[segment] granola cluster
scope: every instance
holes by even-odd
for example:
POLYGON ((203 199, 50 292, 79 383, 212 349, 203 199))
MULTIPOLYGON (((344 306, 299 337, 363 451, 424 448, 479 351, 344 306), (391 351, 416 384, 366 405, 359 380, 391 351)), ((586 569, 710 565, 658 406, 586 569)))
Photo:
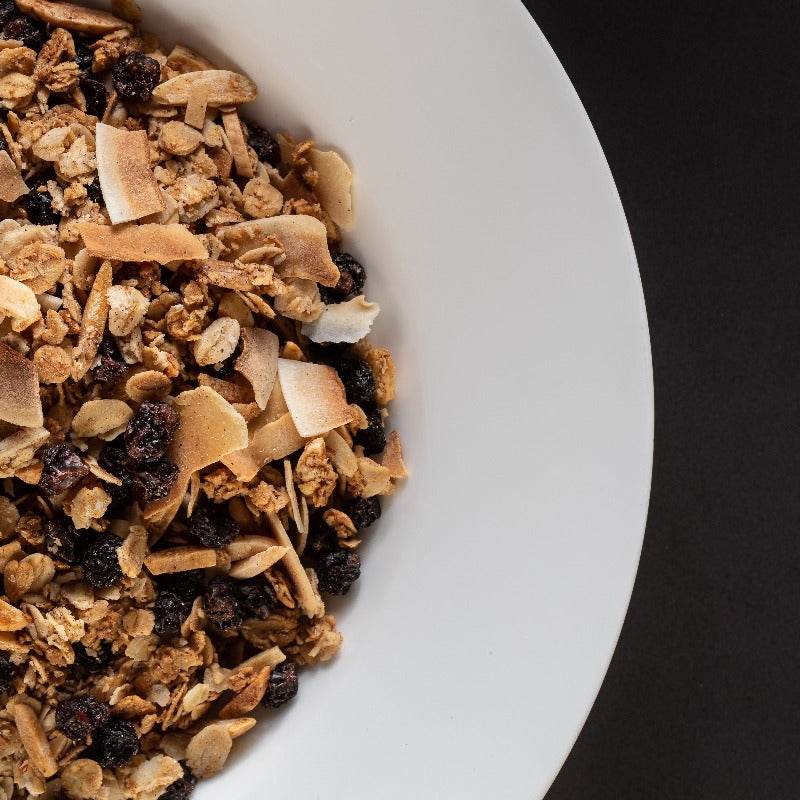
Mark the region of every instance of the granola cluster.
POLYGON ((136 27, 140 14, 134 0, 111 0, 111 13, 48 0, 0 0, 0 512, 0 800, 27 797, 109 800, 177 800, 223 767, 235 740, 256 725, 255 707, 279 708, 297 694, 298 670, 333 658, 343 639, 325 608, 325 596, 346 594, 359 576, 361 533, 381 515, 379 497, 391 494, 406 475, 398 434, 385 432, 386 408, 395 393, 391 354, 366 340, 379 308, 364 298, 365 268, 340 247, 352 220, 350 169, 337 153, 269 132, 239 113, 257 94, 250 78, 216 66, 182 44, 170 49, 136 27))

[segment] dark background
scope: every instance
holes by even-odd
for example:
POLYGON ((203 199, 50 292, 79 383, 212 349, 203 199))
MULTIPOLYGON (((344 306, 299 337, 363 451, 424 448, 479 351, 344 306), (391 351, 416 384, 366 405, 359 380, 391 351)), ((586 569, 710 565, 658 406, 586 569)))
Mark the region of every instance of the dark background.
POLYGON ((655 456, 652 497, 641 565, 620 642, 598 700, 573 751, 547 797, 551 800, 723 800, 800 798, 800 638, 798 634, 800 543, 800 446, 797 385, 800 315, 800 6, 786 2, 654 2, 650 0, 527 0, 526 4, 569 74, 595 127, 619 189, 639 261, 651 329, 655 384, 655 456))

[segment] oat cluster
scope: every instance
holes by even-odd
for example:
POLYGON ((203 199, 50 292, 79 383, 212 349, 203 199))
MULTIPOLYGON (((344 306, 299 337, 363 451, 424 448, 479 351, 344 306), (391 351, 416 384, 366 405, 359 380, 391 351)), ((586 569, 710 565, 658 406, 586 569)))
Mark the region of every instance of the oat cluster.
POLYGON ((361 573, 361 536, 381 515, 380 497, 391 494, 406 474, 398 434, 386 432, 387 405, 394 397, 394 366, 389 352, 366 341, 380 307, 364 298, 366 270, 342 245, 342 232, 352 227, 351 172, 340 155, 259 127, 242 109, 258 92, 249 77, 216 66, 183 45, 167 48, 137 27, 140 12, 133 0, 112 0, 110 13, 50 0, 0 0, 0 519, 0 800, 33 797, 85 800, 180 800, 223 766, 236 740, 256 725, 255 708, 280 708, 296 695, 302 669, 334 657, 342 642, 324 599, 347 593, 361 573))

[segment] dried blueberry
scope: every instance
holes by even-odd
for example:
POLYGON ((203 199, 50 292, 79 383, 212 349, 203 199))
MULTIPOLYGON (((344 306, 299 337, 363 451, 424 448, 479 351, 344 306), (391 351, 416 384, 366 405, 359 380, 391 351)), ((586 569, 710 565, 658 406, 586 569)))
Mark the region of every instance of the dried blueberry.
POLYGON ((158 402, 144 402, 128 424, 125 434, 125 440, 129 458, 137 462, 145 462, 156 461, 165 454, 171 442, 179 423, 178 413, 168 403, 158 402))
POLYGON ((262 702, 266 708, 278 708, 296 696, 298 691, 298 679, 296 666, 293 662, 285 661, 277 666, 272 670, 262 702))
POLYGON ((357 357, 348 357, 339 361, 335 366, 345 387, 348 403, 360 404, 372 401, 375 395, 376 387, 374 375, 370 367, 364 360, 357 357))
POLYGON ((366 274, 363 266, 349 253, 337 253, 332 255, 332 259, 340 271, 340 279, 333 288, 320 286, 320 292, 322 299, 326 304, 337 303, 348 300, 362 292, 366 279, 366 274))
POLYGON ((73 486, 89 473, 89 469, 80 456, 72 447, 64 444, 59 444, 45 448, 42 457, 43 468, 38 485, 44 493, 51 497, 55 496, 65 491, 73 486))
POLYGON ((240 628, 243 621, 234 580, 224 576, 212 578, 206 589, 205 602, 205 609, 208 619, 221 630, 230 630, 240 628))
POLYGON ((204 546, 217 548, 227 546, 239 533, 239 527, 228 512, 226 506, 209 504, 195 511, 189 525, 189 533, 200 541, 204 546))
POLYGON ((190 612, 192 601, 180 596, 177 592, 170 590, 164 590, 159 592, 154 605, 153 610, 155 617, 154 632, 161 635, 177 633, 190 612))
POLYGON ((379 407, 374 403, 365 403, 361 405, 366 415, 368 424, 366 429, 359 430, 355 435, 355 444, 363 446, 366 455, 370 455, 382 452, 385 448, 386 444, 386 439, 382 415, 379 407))
POLYGON ((94 759, 103 767, 119 767, 127 763, 139 753, 140 746, 136 731, 132 723, 126 720, 112 717, 106 724, 95 731, 91 748, 87 751, 86 756, 94 759))
POLYGON ((335 595, 344 595, 348 593, 352 585, 360 577, 361 559, 357 553, 346 551, 339 551, 323 555, 316 568, 320 591, 335 595))
POLYGON ((123 575, 119 563, 117 550, 122 543, 120 539, 111 533, 105 532, 91 535, 90 541, 83 555, 82 564, 85 576, 91 585, 97 588, 106 588, 118 584, 122 579, 123 575))
POLYGON ((101 467, 122 481, 122 485, 107 484, 105 488, 113 500, 107 511, 107 517, 112 518, 125 510, 129 506, 132 486, 132 479, 126 467, 127 459, 127 451, 120 445, 116 443, 109 443, 104 446, 99 455, 98 462, 101 467))
POLYGON ((245 617, 253 617, 263 620, 267 619, 278 602, 277 597, 271 585, 262 577, 239 581, 237 585, 240 607, 245 617))
POLYGON ((27 214, 29 221, 37 225, 45 225, 58 224, 60 220, 60 215, 52 208, 52 195, 45 189, 34 189, 23 197, 23 206, 27 214))
POLYGON ((247 127, 249 131, 248 144, 256 153, 260 160, 276 168, 281 163, 281 153, 279 144, 273 135, 268 131, 262 127, 254 123, 248 123, 247 127))
POLYGON ((108 723, 110 716, 109 706, 90 696, 70 698, 61 702, 57 707, 55 719, 58 730, 70 739, 77 741, 83 740, 97 728, 108 723))
POLYGON ((100 671, 110 664, 113 659, 112 643, 108 642, 104 642, 100 643, 99 647, 91 652, 80 642, 73 643, 73 649, 75 657, 75 666, 88 672, 92 673, 100 671))
POLYGON ((321 516, 315 516, 311 518, 306 546, 304 553, 309 555, 318 557, 334 551, 338 549, 338 537, 335 531, 323 520, 321 516))
POLYGON ((173 783, 159 796, 159 800, 186 800, 193 792, 197 784, 197 779, 188 768, 184 767, 184 772, 182 777, 173 783))
POLYGON ((172 460, 165 456, 153 462, 136 465, 132 475, 132 486, 137 498, 141 504, 146 504, 165 497, 170 491, 178 476, 179 470, 177 466, 172 460))
POLYGON ((0 0, 0 27, 5 26, 17 13, 17 8, 13 0, 0 0))
POLYGON ((368 527, 380 518, 381 514, 381 507, 378 497, 372 497, 370 498, 357 498, 345 504, 343 511, 350 517, 357 529, 368 527))
POLYGON ((11 39, 21 41, 25 46, 37 51, 44 44, 46 37, 43 26, 27 17, 21 16, 17 16, 9 19, 3 26, 2 32, 5 39, 11 39))
POLYGON ((92 68, 94 57, 94 53, 90 46, 90 42, 81 37, 74 35, 73 38, 76 51, 75 60, 81 72, 90 72, 92 68))
POLYGON ((98 349, 98 363, 91 370, 93 378, 100 383, 110 382, 125 373, 128 367, 121 354, 115 340, 110 335, 103 338, 98 349))
POLYGON ((96 175, 92 182, 86 185, 88 199, 95 203, 102 204, 103 200, 102 191, 98 175, 97 177, 96 175))
POLYGON ((45 521, 42 526, 45 539, 45 548, 52 557, 71 565, 76 565, 81 562, 86 544, 86 531, 77 531, 70 517, 60 515, 52 520, 45 521))
POLYGON ((14 668, 7 657, 3 652, 0 652, 0 694, 5 693, 11 686, 14 676, 14 668))
POLYGON ((158 84, 161 74, 161 68, 159 62, 139 52, 132 52, 124 55, 119 59, 112 72, 112 79, 114 87, 122 100, 129 103, 146 103, 152 98, 152 92, 158 84))
POLYGON ((108 98, 105 86, 102 82, 84 73, 80 77, 79 82, 79 86, 84 96, 86 104, 86 113, 102 119, 107 107, 108 98))

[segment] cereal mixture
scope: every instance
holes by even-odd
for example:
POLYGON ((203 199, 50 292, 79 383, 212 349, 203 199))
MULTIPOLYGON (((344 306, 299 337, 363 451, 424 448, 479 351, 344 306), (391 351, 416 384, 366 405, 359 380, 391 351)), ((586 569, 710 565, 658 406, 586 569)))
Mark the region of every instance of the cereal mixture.
POLYGON ((332 658, 342 643, 324 598, 347 593, 360 573, 359 543, 381 512, 379 497, 391 494, 406 473, 397 432, 386 433, 387 406, 395 394, 391 354, 365 341, 379 308, 364 298, 365 269, 342 248, 341 233, 352 225, 350 169, 338 154, 264 130, 241 107, 256 97, 255 83, 180 45, 169 48, 137 28, 140 12, 133 0, 111 0, 109 13, 51 0, 0 0, 0 480, 0 798, 179 800, 224 766, 235 740, 256 725, 255 707, 279 708, 296 696, 301 669, 332 658))

